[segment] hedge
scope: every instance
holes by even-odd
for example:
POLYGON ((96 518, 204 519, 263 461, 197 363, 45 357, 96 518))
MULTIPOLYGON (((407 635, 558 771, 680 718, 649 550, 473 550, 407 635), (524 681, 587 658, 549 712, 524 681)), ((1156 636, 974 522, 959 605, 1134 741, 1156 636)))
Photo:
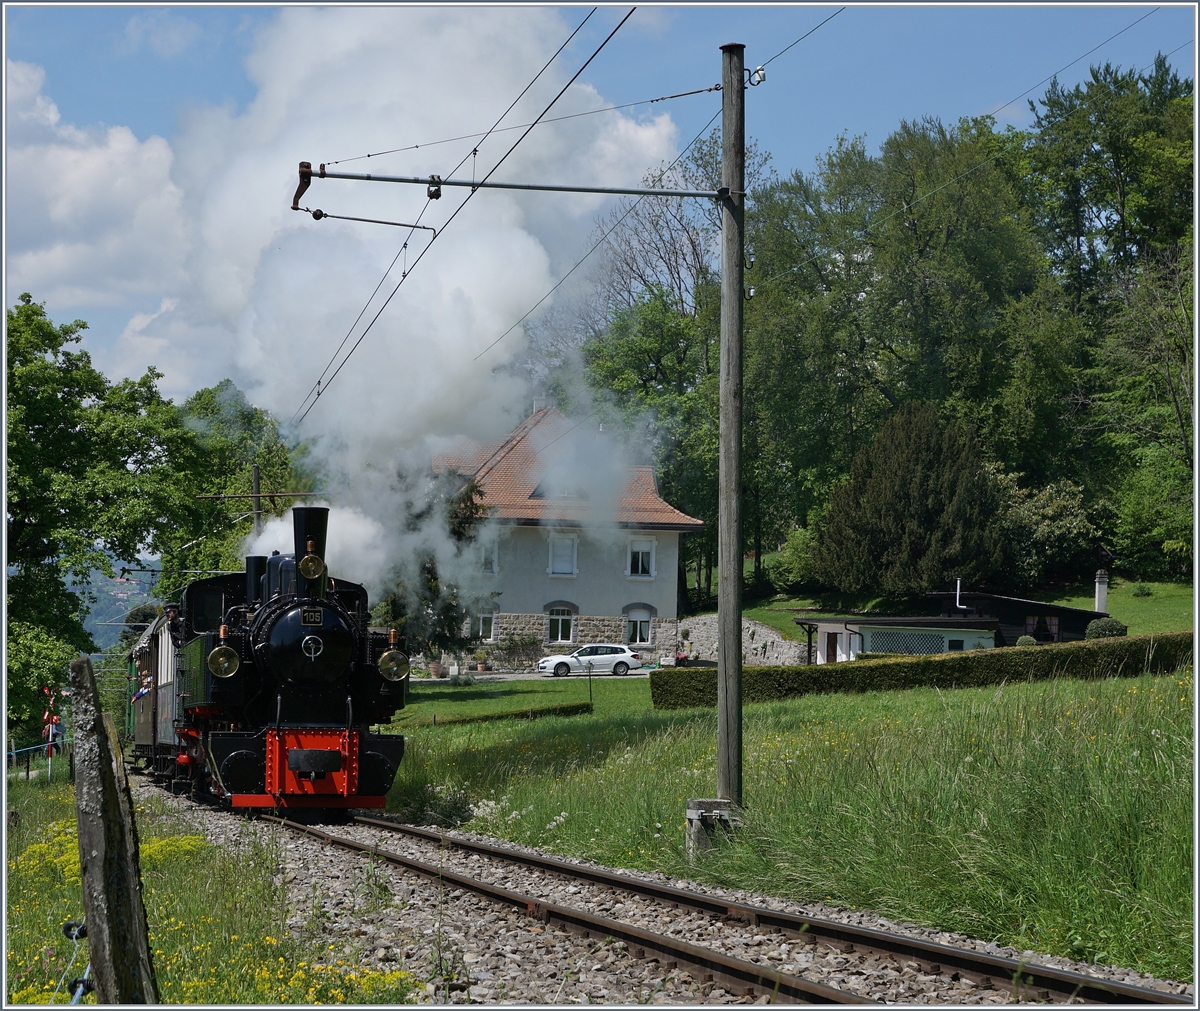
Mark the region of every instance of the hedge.
POLYGON ((485 722, 514 719, 534 719, 550 716, 570 716, 593 713, 593 702, 579 702, 539 708, 532 708, 471 716, 456 717, 452 716, 419 718, 410 723, 403 723, 403 717, 396 721, 397 725, 409 728, 416 726, 444 725, 485 722))
MULTIPOLYGON (((808 694, 892 690, 919 687, 979 687, 1007 682, 1044 680, 1056 677, 1099 678, 1174 670, 1191 661, 1193 644, 1192 632, 1170 633, 1018 647, 1008 647, 889 659, 867 660, 808 666, 743 667, 742 700, 747 703, 771 701, 808 694)), ((650 672, 652 702, 656 709, 715 707, 717 700, 717 671, 713 668, 664 668, 650 672)))

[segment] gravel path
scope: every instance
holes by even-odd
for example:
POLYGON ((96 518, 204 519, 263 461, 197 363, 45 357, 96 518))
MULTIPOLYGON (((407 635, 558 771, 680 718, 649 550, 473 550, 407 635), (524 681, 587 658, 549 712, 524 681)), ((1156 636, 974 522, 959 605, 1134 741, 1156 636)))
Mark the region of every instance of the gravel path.
MULTIPOLYGON (((329 957, 404 968, 427 982, 423 1003, 766 1003, 766 998, 738 997, 680 970, 665 971, 655 962, 632 959, 623 946, 583 938, 459 890, 444 892, 422 877, 339 850, 267 822, 246 820, 160 793, 166 804, 183 814, 215 844, 234 847, 254 834, 279 840, 290 904, 288 925, 296 935, 318 934, 335 946, 329 957)), ((804 946, 798 940, 690 910, 673 909, 600 886, 570 881, 540 870, 513 866, 362 825, 328 827, 329 832, 500 884, 513 890, 604 915, 889 1003, 988 1004, 1012 1002, 1004 991, 981 989, 966 981, 923 973, 916 964, 804 946)), ((733 900, 882 929, 1017 959, 1022 952, 944 932, 893 923, 868 912, 794 903, 744 892, 709 887, 630 870, 629 876, 659 881, 733 900)), ((1130 970, 1090 966, 1025 951, 1024 960, 1190 996, 1193 986, 1155 980, 1130 970)))

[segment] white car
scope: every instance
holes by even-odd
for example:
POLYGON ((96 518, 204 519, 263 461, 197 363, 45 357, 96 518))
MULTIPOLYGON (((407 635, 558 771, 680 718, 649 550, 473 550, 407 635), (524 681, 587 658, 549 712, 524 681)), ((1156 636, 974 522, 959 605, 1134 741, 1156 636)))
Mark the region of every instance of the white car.
POLYGON ((539 672, 552 672, 553 676, 564 677, 572 673, 611 673, 624 676, 632 669, 642 668, 640 655, 627 645, 607 644, 586 645, 569 655, 554 655, 541 660, 537 668, 539 672))

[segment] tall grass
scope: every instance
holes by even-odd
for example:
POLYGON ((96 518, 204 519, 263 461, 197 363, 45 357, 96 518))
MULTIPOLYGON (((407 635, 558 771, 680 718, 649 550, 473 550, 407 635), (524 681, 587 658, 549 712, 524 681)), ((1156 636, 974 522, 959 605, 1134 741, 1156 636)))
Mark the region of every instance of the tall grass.
POLYGON ((932 689, 848 696, 818 696, 747 708, 745 727, 745 821, 743 829, 696 867, 687 867, 682 854, 685 799, 713 795, 716 720, 711 713, 677 713, 675 719, 628 718, 587 731, 579 720, 569 736, 553 736, 549 724, 499 738, 479 727, 475 739, 448 735, 414 757, 427 781, 478 798, 473 828, 566 853, 809 901, 830 901, 1043 952, 1120 964, 1179 979, 1192 980, 1192 680, 1190 672, 1169 676, 1087 682, 1067 680, 940 693, 932 689))
MULTIPOLYGON (((292 937, 284 924, 289 913, 278 846, 258 838, 236 851, 209 845, 189 823, 169 813, 153 794, 137 812, 141 845, 140 857, 153 961, 162 999, 169 1003, 393 1003, 406 1000, 416 987, 410 974, 362 969, 336 957, 325 937, 292 937)), ((8 1003, 67 1002, 66 984, 82 973, 89 957, 86 940, 77 951, 60 930, 64 921, 83 919, 73 793, 70 785, 23 780, 9 789, 9 806, 20 818, 8 836, 7 953, 8 1003)))

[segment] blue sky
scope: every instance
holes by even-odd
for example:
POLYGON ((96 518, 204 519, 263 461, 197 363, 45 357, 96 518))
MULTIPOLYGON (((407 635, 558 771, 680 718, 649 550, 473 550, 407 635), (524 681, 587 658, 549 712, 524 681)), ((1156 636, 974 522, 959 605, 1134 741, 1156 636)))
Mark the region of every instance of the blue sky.
MULTIPOLYGON (((90 325, 85 345, 109 376, 140 375, 149 364, 163 372, 162 389, 176 399, 228 375, 260 405, 287 418, 366 306, 372 319, 396 278, 372 293, 395 256, 397 273, 412 265, 428 232, 401 251, 398 229, 307 218, 288 211, 298 160, 325 161, 486 128, 588 12, 586 7, 58 7, 5 7, 7 56, 5 274, 7 304, 28 289, 58 321, 83 317, 90 325)), ((1060 80, 1073 85, 1098 61, 1145 68, 1160 51, 1186 76, 1192 76, 1194 7, 1072 4, 1060 6, 851 6, 769 65, 766 83, 747 92, 747 132, 773 155, 776 171, 806 170, 843 135, 865 135, 872 150, 904 119, 935 115, 945 121, 990 113, 1102 43, 1101 49, 1062 72, 1060 80)), ((397 438, 503 433, 528 392, 494 372, 520 346, 520 328, 480 361, 475 355, 531 309, 590 245, 597 218, 614 205, 599 198, 487 192, 462 213, 405 283, 314 419, 333 440, 365 447, 397 438)), ((707 86, 719 80, 721 43, 743 42, 749 67, 766 61, 838 9, 834 6, 640 7, 554 111, 589 110, 707 86)), ((646 170, 671 160, 720 107, 712 93, 538 128, 496 177, 598 186, 636 185, 646 170)), ((423 209, 424 190, 323 181, 310 191, 309 202, 333 213, 444 225, 465 191, 423 209)), ((556 93, 628 9, 601 7, 507 122, 525 122, 556 93)), ((475 142, 463 141, 371 163, 404 174, 447 173, 475 142)), ((510 132, 481 145, 480 172, 496 161, 517 135, 510 132)), ((1024 99, 998 113, 1001 124, 1029 125, 1024 99)), ((580 292, 566 287, 547 304, 560 306, 580 292)))
MULTIPOLYGON (((1062 74, 1064 83, 1085 79, 1090 63, 1104 60, 1139 67, 1193 39, 1192 6, 1077 5, 1057 6, 851 6, 771 65, 766 84, 748 94, 748 130, 773 156, 777 171, 810 170, 815 156, 830 148, 840 133, 865 134, 872 148, 902 119, 931 115, 947 120, 988 113, 1118 32, 1129 29, 1062 74)), ((206 103, 244 108, 257 92, 243 65, 256 31, 278 15, 270 8, 212 7, 31 7, 7 8, 7 56, 45 67, 46 87, 65 120, 78 126, 126 124, 139 137, 176 135, 181 112, 206 103)), ((616 105, 709 85, 719 80, 719 44, 745 42, 749 66, 765 61, 841 6, 713 7, 642 7, 583 77, 616 105)), ((716 93, 671 102, 670 113, 689 140, 719 107, 716 93)), ((580 63, 628 9, 615 7, 600 9, 563 56, 580 63)), ((1026 126, 1031 118, 1024 99, 999 113, 1000 122, 1026 126)), ((1171 62, 1190 76, 1193 46, 1176 51, 1171 62)), ((563 8, 566 22, 577 25, 589 8, 563 8)), ((446 123, 448 134, 482 124, 446 123)))

